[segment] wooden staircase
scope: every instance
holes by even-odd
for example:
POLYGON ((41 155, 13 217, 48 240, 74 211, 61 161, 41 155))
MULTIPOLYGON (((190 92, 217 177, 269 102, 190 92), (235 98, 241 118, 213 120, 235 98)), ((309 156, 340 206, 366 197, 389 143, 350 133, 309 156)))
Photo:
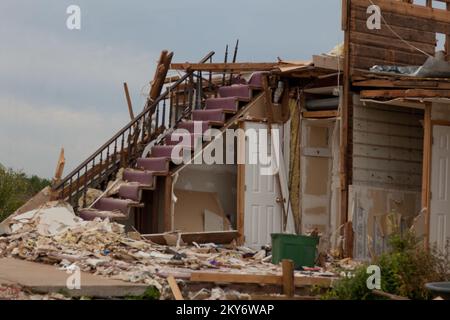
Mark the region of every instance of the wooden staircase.
MULTIPOLYGON (((52 189, 60 198, 69 201, 83 219, 92 220, 98 217, 116 220, 127 220, 133 211, 144 206, 147 199, 142 196, 144 191, 154 191, 158 189, 158 177, 171 175, 177 168, 176 162, 188 153, 192 160, 197 142, 204 147, 207 143, 195 129, 199 127, 202 134, 210 128, 223 128, 228 126, 262 91, 263 72, 254 72, 248 83, 219 86, 211 83, 212 76, 204 85, 201 73, 188 72, 171 86, 139 115, 52 189), (125 168, 123 172, 123 181, 116 195, 108 197, 106 192, 89 207, 86 203, 86 195, 88 188, 106 190, 108 182, 114 180, 120 168, 125 168), (151 148, 149 156, 143 157, 143 150, 151 143, 155 144, 151 148), (82 207, 78 205, 80 198, 84 199, 82 207), (180 154, 175 154, 174 150, 177 146, 180 154), (184 129, 181 133, 175 129, 184 129)), ((213 53, 209 53, 201 62, 212 61, 213 53)), ((142 215, 144 210, 138 210, 142 215)))

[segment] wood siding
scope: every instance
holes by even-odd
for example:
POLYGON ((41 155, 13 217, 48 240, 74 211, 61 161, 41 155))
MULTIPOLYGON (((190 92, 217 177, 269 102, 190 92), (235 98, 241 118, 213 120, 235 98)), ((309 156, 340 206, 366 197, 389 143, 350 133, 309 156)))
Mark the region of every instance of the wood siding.
POLYGON ((350 70, 361 69, 366 70, 375 65, 422 65, 428 57, 417 49, 419 49, 433 56, 436 46, 436 33, 450 34, 450 19, 431 19, 436 15, 440 17, 441 12, 450 16, 445 10, 428 8, 395 1, 382 0, 374 2, 380 7, 383 18, 381 22, 381 29, 371 30, 367 28, 367 19, 371 16, 367 12, 367 8, 372 4, 370 0, 347 0, 351 1, 349 21, 349 50, 350 70), (400 40, 399 35, 404 41, 400 40))
POLYGON ((356 98, 354 102, 353 133, 353 150, 352 154, 353 180, 353 185, 366 185, 392 189, 421 190, 423 142, 423 129, 420 122, 423 118, 422 111, 413 109, 408 109, 372 104, 364 105, 356 98))

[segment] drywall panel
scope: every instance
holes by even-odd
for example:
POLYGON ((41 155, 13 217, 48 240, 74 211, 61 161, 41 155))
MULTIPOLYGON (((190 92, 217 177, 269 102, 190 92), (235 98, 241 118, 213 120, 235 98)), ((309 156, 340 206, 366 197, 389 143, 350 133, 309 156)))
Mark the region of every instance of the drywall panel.
POLYGON ((175 185, 175 188, 181 190, 205 192, 212 192, 216 193, 226 216, 229 216, 234 226, 236 216, 237 200, 237 165, 195 165, 193 164, 188 166, 179 173, 178 179, 175 185))
POLYGON ((366 260, 379 255, 385 251, 388 247, 388 238, 396 229, 404 231, 410 228, 413 224, 416 217, 420 214, 421 208, 421 193, 419 192, 390 189, 385 189, 368 186, 358 186, 354 185, 349 188, 349 207, 351 213, 349 217, 353 223, 354 237, 354 258, 359 259, 366 260))
POLYGON ((328 193, 328 179, 330 166, 330 162, 329 158, 324 158, 307 156, 304 157, 306 170, 309 174, 305 178, 305 184, 304 193, 305 195, 320 196, 326 196, 328 193))
POLYGON ((330 212, 332 197, 331 188, 333 161, 332 145, 335 122, 331 120, 327 121, 317 121, 302 119, 301 158, 301 190, 300 188, 302 215, 301 219, 302 225, 302 234, 308 233, 316 229, 321 235, 321 249, 325 250, 329 248, 330 234, 332 233, 330 212), (312 149, 321 152, 310 152, 312 149))
POLYGON ((205 232, 216 231, 224 231, 225 229, 225 220, 222 215, 219 215, 218 213, 210 211, 207 208, 204 212, 204 230, 205 232))
MULTIPOLYGON (((205 225, 205 211, 219 215, 224 219, 224 224, 227 225, 220 202, 216 193, 208 192, 189 191, 177 189, 174 192, 177 199, 175 206, 175 213, 174 220, 175 230, 179 230, 185 232, 201 232, 205 231, 204 227, 205 225)), ((221 230, 206 230, 208 231, 223 231, 221 230)))

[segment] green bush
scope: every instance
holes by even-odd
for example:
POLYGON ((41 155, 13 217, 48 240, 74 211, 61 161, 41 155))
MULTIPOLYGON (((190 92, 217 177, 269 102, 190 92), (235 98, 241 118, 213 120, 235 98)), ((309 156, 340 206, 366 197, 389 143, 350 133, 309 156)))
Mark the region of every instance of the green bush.
POLYGON ((0 221, 2 221, 21 206, 29 199, 42 189, 50 184, 49 180, 40 178, 34 175, 30 177, 21 172, 16 172, 10 169, 7 169, 0 165, 0 221))
MULTIPOLYGON (((448 256, 442 254, 433 249, 429 250, 425 250, 416 237, 412 233, 408 233, 403 236, 397 235, 391 236, 389 241, 391 250, 372 262, 372 264, 380 266, 381 272, 381 290, 385 292, 414 299, 422 300, 431 298, 430 294, 425 287, 426 283, 433 282, 450 281, 450 265, 448 256)), ((353 277, 349 278, 343 278, 337 281, 334 286, 323 298, 328 299, 356 300, 377 299, 381 298, 373 295, 367 287, 366 282, 369 275, 366 272, 368 264, 358 267, 353 273, 353 277)))
POLYGON ((431 298, 430 294, 425 287, 425 283, 446 281, 450 280, 450 265, 447 256, 437 251, 434 247, 427 251, 416 237, 411 233, 407 233, 405 236, 395 235, 390 238, 391 252, 382 255, 374 263, 380 266, 382 275, 382 290, 389 293, 407 297, 411 299, 427 299, 431 298))
POLYGON ((324 299, 355 300, 368 300, 377 299, 377 296, 372 295, 371 290, 368 289, 366 283, 368 276, 367 272, 366 274, 367 265, 362 265, 356 269, 352 273, 352 277, 345 277, 341 279, 334 283, 333 288, 326 293, 323 297, 324 299))

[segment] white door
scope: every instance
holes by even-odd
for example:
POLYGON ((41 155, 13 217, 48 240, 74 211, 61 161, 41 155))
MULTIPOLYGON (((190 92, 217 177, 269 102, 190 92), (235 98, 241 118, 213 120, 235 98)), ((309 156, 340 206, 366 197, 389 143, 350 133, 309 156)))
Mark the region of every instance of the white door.
MULTIPOLYGON (((282 233, 282 204, 276 201, 280 196, 278 181, 275 175, 267 175, 261 174, 263 168, 268 168, 264 165, 259 164, 251 164, 247 161, 245 167, 245 194, 244 229, 245 245, 251 248, 257 249, 267 244, 271 244, 271 233, 282 233)), ((257 131, 261 129, 267 130, 267 126, 264 124, 246 122, 245 129, 254 129, 257 131)), ((247 160, 250 155, 250 144, 254 142, 248 136, 246 139, 246 148, 247 160)), ((270 137, 267 140, 267 154, 270 155, 271 146, 270 137)), ((252 155, 257 158, 261 149, 259 144, 256 152, 255 150, 252 155)), ((258 144, 260 143, 258 138, 258 144)))
POLYGON ((438 249, 443 253, 447 243, 450 239, 450 179, 450 127, 446 126, 434 126, 433 131, 432 163, 431 176, 431 204, 430 227, 430 245, 436 244, 438 249))

